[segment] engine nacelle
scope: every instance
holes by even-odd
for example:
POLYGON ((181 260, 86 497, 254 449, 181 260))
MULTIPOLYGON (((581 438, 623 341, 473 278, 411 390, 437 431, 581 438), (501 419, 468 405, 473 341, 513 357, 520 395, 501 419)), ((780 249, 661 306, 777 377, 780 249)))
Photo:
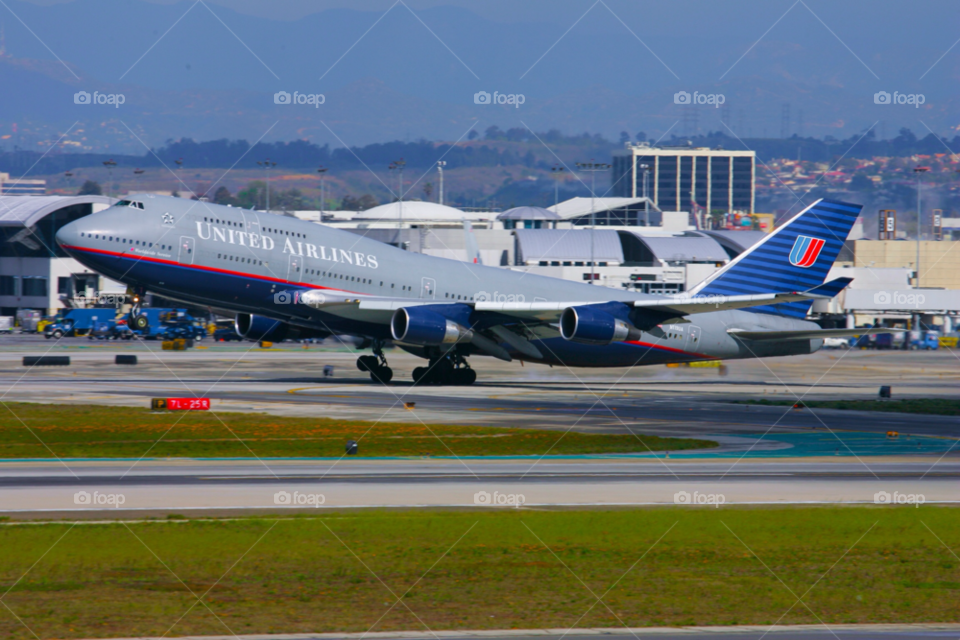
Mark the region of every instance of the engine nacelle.
POLYGON ((235 330, 238 335, 247 340, 258 342, 262 341, 281 342, 291 336, 291 327, 286 323, 276 320, 251 314, 242 313, 237 315, 235 322, 235 330))
POLYGON ((417 307, 399 309, 393 314, 390 325, 393 338, 402 343, 424 346, 436 346, 463 341, 469 342, 473 336, 472 332, 459 324, 431 310, 417 307))
POLYGON ((589 306, 567 307, 562 313, 560 319, 560 331, 563 338, 567 340, 585 344, 600 345, 606 345, 616 342, 639 339, 641 332, 633 326, 605 311, 589 306))

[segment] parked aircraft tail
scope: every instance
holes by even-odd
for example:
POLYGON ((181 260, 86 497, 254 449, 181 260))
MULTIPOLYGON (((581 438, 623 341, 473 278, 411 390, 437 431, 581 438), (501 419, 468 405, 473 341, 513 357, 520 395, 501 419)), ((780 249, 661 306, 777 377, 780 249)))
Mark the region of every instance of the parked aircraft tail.
MULTIPOLYGON (((825 200, 820 200, 808 207, 691 290, 689 295, 734 295, 806 291, 823 284, 861 210, 862 205, 825 200)), ((801 301, 749 308, 751 312, 781 315, 798 318, 805 317, 813 301, 801 301)))
POLYGON ((476 264, 483 264, 476 236, 473 231, 471 222, 464 220, 465 245, 467 256, 467 261, 476 264))

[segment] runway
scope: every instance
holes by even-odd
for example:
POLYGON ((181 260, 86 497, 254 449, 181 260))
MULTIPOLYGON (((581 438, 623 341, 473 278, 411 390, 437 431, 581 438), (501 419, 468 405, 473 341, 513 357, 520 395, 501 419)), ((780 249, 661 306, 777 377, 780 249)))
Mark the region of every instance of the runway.
POLYGON ((388 354, 398 382, 388 386, 372 383, 355 369, 356 352, 292 346, 266 351, 251 345, 214 345, 187 352, 160 352, 155 342, 132 345, 75 340, 58 344, 2 338, 0 384, 6 402, 29 401, 147 407, 151 397, 209 397, 214 412, 240 411, 388 422, 490 425, 601 433, 626 433, 705 438, 719 442, 718 449, 608 456, 400 459, 274 460, 9 461, 0 463, 0 510, 12 514, 92 514, 103 509, 94 496, 123 495, 122 504, 111 503, 112 510, 143 512, 435 507, 487 507, 476 495, 511 496, 525 508, 676 505, 678 495, 726 506, 752 504, 873 504, 877 494, 923 497, 925 503, 952 503, 960 467, 960 422, 955 417, 845 411, 738 404, 737 400, 767 398, 783 400, 874 397, 880 383, 894 383, 895 397, 954 397, 960 389, 960 373, 953 352, 822 352, 808 357, 729 362, 724 370, 661 367, 589 370, 534 367, 475 358, 481 381, 472 387, 417 387, 408 380, 410 370, 422 362, 395 349, 388 354), (73 358, 70 367, 26 368, 18 362, 23 355, 42 355, 43 349, 73 358), (137 366, 115 366, 113 356, 122 353, 139 355, 137 366), (91 503, 76 503, 74 493, 89 493, 91 503), (276 500, 284 491, 291 496, 289 505, 276 500), (325 366, 333 366, 335 375, 324 377, 325 366))
POLYGON ((151 397, 209 397, 214 411, 255 411, 283 415, 316 416, 378 421, 497 425, 613 433, 631 432, 692 437, 780 432, 842 431, 868 433, 895 431, 905 434, 948 438, 960 436, 958 421, 952 417, 842 411, 738 404, 734 401, 765 399, 782 401, 875 398, 880 385, 893 385, 895 397, 957 397, 960 393, 960 368, 954 352, 821 352, 809 356, 726 362, 724 370, 636 366, 628 369, 567 369, 504 363, 487 358, 473 358, 480 382, 470 387, 414 387, 409 372, 423 361, 395 349, 388 354, 396 376, 389 386, 373 383, 354 367, 358 352, 290 346, 267 351, 248 344, 216 344, 186 352, 158 351, 159 343, 122 344, 73 339, 55 343, 38 338, 0 338, 0 385, 5 400, 147 406, 151 397), (47 354, 72 356, 70 367, 26 368, 20 364, 22 356, 47 354), (112 363, 116 354, 138 355, 137 366, 118 366, 112 363), (324 377, 323 368, 332 366, 333 376, 324 377))
POLYGON ((755 504, 877 504, 879 495, 889 495, 878 504, 953 504, 960 501, 956 488, 960 474, 960 462, 904 461, 800 462, 678 462, 661 460, 501 461, 471 459, 467 460, 217 461, 128 461, 69 463, 7 463, 0 467, 0 510, 11 514, 46 513, 102 515, 136 511, 299 511, 315 509, 436 507, 485 508, 663 506, 715 508, 755 504))

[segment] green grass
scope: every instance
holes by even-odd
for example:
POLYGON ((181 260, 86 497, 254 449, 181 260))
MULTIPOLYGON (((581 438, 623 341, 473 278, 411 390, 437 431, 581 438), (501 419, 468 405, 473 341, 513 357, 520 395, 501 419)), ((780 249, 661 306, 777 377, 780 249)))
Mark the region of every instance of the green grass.
MULTIPOLYGON (((802 400, 804 405, 813 408, 824 408, 846 410, 873 411, 938 415, 960 415, 960 399, 930 398, 928 399, 873 400, 834 400, 816 401, 802 400)), ((762 399, 758 400, 739 400, 735 403, 784 406, 793 405, 796 401, 786 400, 773 400, 762 399)))
POLYGON ((191 412, 153 412, 143 409, 86 405, 51 405, 7 402, 0 413, 0 459, 62 458, 217 457, 342 457, 347 439, 359 441, 359 457, 392 456, 464 456, 625 453, 717 447, 713 441, 645 436, 590 434, 541 430, 464 426, 379 423, 324 419, 288 418, 263 414, 191 412))
MULTIPOLYGON (((6 605, 42 638, 63 638, 373 631, 464 629, 774 624, 960 622, 958 560, 932 534, 954 549, 960 548, 960 511, 950 508, 868 508, 666 509, 577 511, 377 512, 325 513, 323 518, 160 521, 156 523, 0 526, 0 580, 6 605), (587 588, 604 598, 599 605, 587 588), (189 591, 205 597, 200 605, 189 591), (799 605, 790 591, 805 598, 799 605)), ((6 609, 0 616, 0 636, 18 640, 34 636, 6 609)))

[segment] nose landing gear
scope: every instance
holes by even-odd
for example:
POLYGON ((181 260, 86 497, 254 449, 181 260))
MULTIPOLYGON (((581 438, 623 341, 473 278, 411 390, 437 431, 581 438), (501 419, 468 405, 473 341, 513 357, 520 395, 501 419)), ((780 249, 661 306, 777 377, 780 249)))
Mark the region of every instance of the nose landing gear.
POLYGON ((374 340, 372 347, 373 355, 366 355, 359 357, 356 364, 359 370, 369 372, 372 381, 385 384, 390 382, 393 376, 393 371, 388 365, 383 350, 384 342, 381 340, 374 340))

